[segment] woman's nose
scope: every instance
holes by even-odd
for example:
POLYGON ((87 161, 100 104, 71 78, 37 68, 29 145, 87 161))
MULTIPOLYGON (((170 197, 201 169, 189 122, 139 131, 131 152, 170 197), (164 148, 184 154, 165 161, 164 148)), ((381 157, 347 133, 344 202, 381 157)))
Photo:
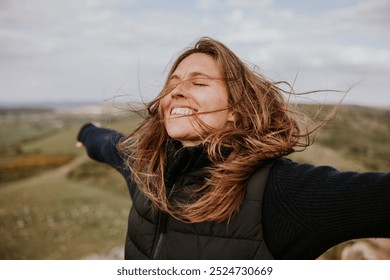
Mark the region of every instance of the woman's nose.
POLYGON ((179 82, 181 83, 177 84, 171 92, 171 97, 176 99, 181 98, 187 98, 188 94, 187 93, 186 85, 185 87, 184 82, 179 82))

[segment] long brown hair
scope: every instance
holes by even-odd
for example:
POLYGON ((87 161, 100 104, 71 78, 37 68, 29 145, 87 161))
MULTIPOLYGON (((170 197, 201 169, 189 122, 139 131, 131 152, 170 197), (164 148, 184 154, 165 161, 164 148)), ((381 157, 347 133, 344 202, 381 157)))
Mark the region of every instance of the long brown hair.
POLYGON ((219 221, 228 220, 239 208, 245 194, 246 183, 258 165, 269 159, 277 158, 288 155, 298 149, 303 149, 311 143, 311 131, 306 130, 302 133, 299 125, 288 105, 278 84, 270 81, 252 69, 239 59, 231 50, 221 43, 211 38, 201 38, 194 46, 184 51, 175 61, 172 66, 162 90, 155 100, 146 105, 147 114, 142 122, 129 136, 118 145, 119 150, 127 157, 126 163, 132 174, 139 188, 157 209, 167 212, 176 218, 186 222, 195 223, 209 221, 219 221), (203 187, 196 192, 203 194, 195 196, 196 200, 191 203, 173 206, 168 200, 164 180, 164 172, 166 168, 167 150, 170 140, 164 127, 163 116, 161 109, 161 99, 170 92, 168 80, 181 61, 193 53, 202 53, 212 56, 220 68, 222 77, 227 87, 229 108, 234 113, 235 119, 234 126, 228 126, 219 130, 210 131, 202 142, 212 163, 208 170, 209 174, 203 187), (231 152, 228 157, 224 156, 221 151, 227 147, 231 152))

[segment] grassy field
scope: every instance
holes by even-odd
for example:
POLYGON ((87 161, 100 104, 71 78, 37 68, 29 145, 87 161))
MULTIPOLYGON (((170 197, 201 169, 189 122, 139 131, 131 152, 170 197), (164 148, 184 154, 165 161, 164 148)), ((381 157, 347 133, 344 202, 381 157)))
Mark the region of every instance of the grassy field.
MULTIPOLYGON (((13 110, 7 109, 0 109, 0 259, 80 259, 92 254, 105 254, 113 248, 124 245, 128 211, 131 203, 124 181, 118 173, 107 166, 94 162, 87 158, 83 149, 75 148, 75 139, 81 125, 90 121, 97 121, 108 127, 127 133, 139 122, 139 117, 121 111, 103 110, 99 113, 88 113, 87 107, 71 111, 42 108, 13 110)), ((350 106, 341 106, 336 118, 318 133, 315 144, 303 152, 292 156, 295 160, 321 164, 331 165, 343 170, 367 170, 390 171, 390 148, 388 144, 390 137, 390 110, 350 106)), ((337 248, 328 253, 330 258, 337 257, 337 248)), ((311 112, 317 109, 306 105, 303 109, 311 112)))

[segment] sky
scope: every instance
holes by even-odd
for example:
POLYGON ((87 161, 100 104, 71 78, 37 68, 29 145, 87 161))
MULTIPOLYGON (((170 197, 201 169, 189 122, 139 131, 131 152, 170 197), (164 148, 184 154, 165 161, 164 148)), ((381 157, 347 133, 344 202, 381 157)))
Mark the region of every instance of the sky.
POLYGON ((298 0, 294 1, 284 0, 126 0, 0 0, 0 105, 11 103, 92 102, 103 103, 112 101, 125 102, 142 100, 147 101, 155 97, 159 92, 172 62, 181 51, 203 36, 207 36, 221 41, 252 67, 258 67, 259 72, 273 81, 286 81, 292 84, 295 92, 326 89, 344 91, 350 90, 347 94, 325 92, 318 96, 305 96, 305 100, 311 99, 326 103, 343 101, 344 104, 390 107, 390 0, 298 0))

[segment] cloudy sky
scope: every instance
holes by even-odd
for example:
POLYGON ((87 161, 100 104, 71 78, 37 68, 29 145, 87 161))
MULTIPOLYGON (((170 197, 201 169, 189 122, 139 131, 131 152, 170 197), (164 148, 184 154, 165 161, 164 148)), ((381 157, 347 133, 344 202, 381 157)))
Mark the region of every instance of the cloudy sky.
MULTIPOLYGON (((202 36, 208 36, 222 41, 244 60, 253 65, 257 65, 264 75, 273 80, 284 80, 294 83, 295 91, 325 89, 350 90, 343 103, 377 106, 390 106, 390 0, 329 0, 325 1, 301 0, 294 1, 286 0, 141 0, 0 0, 0 105, 12 102, 50 102, 83 101, 104 102, 114 97, 121 98, 125 101, 137 100, 140 96, 147 100, 155 96, 160 89, 171 62, 179 52, 202 36)), ((319 97, 322 101, 329 102, 341 99, 341 94, 330 94, 319 97)))

